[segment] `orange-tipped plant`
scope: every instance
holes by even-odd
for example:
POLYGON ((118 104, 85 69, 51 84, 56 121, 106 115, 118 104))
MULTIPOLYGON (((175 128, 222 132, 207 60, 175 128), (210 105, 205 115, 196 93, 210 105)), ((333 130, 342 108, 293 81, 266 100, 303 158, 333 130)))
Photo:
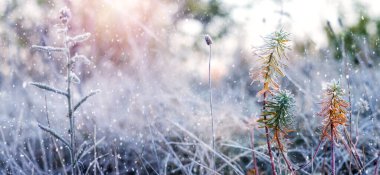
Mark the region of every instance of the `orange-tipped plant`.
POLYGON ((311 161, 300 167, 302 169, 308 166, 315 158, 320 148, 323 144, 326 138, 331 141, 331 162, 332 174, 335 174, 335 156, 334 151, 335 147, 335 143, 340 140, 345 146, 348 152, 354 156, 354 160, 358 167, 358 169, 363 169, 363 164, 352 143, 350 136, 347 131, 345 127, 348 120, 347 115, 348 111, 349 103, 345 100, 343 98, 345 94, 339 83, 333 81, 328 86, 325 91, 321 105, 321 110, 318 114, 319 116, 324 117, 322 131, 321 135, 320 142, 315 150, 311 161), (346 137, 348 141, 348 143, 345 142, 342 136, 341 130, 339 128, 343 130, 346 137))
MULTIPOLYGON (((288 40, 289 34, 281 30, 276 32, 275 32, 264 38, 265 43, 263 47, 257 49, 255 53, 259 58, 259 63, 255 67, 250 70, 250 77, 252 78, 253 82, 258 81, 263 83, 263 87, 257 94, 257 96, 263 96, 263 111, 266 111, 266 101, 268 93, 271 95, 275 94, 273 92, 279 90, 279 85, 276 78, 285 76, 282 69, 285 65, 283 60, 287 58, 285 54, 285 50, 288 49, 288 40)), ((274 160, 271 149, 271 143, 270 139, 268 126, 264 125, 267 140, 268 152, 271 163, 272 173, 275 175, 277 174, 275 169, 274 160)), ((263 120, 267 120, 266 115, 263 115, 263 120)))
POLYGON ((346 118, 347 110, 349 104, 341 97, 345 94, 344 93, 343 89, 340 87, 339 83, 334 82, 333 81, 325 91, 324 96, 324 98, 321 103, 322 107, 321 112, 317 114, 325 118, 324 119, 323 123, 324 125, 321 137, 323 139, 326 137, 330 138, 330 140, 335 140, 340 139, 341 135, 338 129, 338 126, 345 126, 347 122, 347 116, 346 118))
POLYGON ((285 50, 289 48, 287 44, 289 41, 289 34, 281 30, 272 34, 264 38, 265 42, 264 46, 256 50, 255 54, 259 56, 259 64, 250 70, 250 76, 253 81, 258 81, 263 83, 263 89, 256 94, 259 96, 264 95, 268 92, 273 95, 272 90, 279 90, 279 84, 277 83, 277 79, 279 76, 284 77, 285 75, 282 70, 285 65, 282 59, 287 59, 285 54, 285 50))
POLYGON ((350 105, 342 97, 344 93, 338 82, 332 82, 325 91, 324 98, 322 101, 322 109, 318 115, 324 117, 322 134, 321 136, 321 140, 324 140, 326 137, 330 139, 331 143, 331 162, 332 174, 335 174, 335 158, 334 151, 335 143, 341 136, 340 132, 338 129, 339 126, 345 126, 347 121, 346 112, 347 114, 347 107, 350 105))

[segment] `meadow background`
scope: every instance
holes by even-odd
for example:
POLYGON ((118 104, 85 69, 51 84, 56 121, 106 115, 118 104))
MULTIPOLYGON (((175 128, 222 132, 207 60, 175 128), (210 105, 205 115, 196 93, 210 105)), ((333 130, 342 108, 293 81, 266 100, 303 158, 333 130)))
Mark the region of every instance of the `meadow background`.
MULTIPOLYGON (((41 82, 59 87, 65 88, 65 60, 61 54, 45 54, 31 49, 32 44, 61 46, 60 35, 56 33, 59 9, 66 6, 72 11, 69 34, 92 33, 88 41, 75 45, 72 52, 79 52, 87 56, 91 62, 86 64, 75 64, 74 69, 82 83, 73 85, 74 100, 78 100, 89 91, 99 89, 100 93, 92 97, 76 113, 78 141, 94 142, 103 139, 95 148, 82 159, 79 166, 83 173, 120 174, 210 174, 211 140, 211 131, 208 101, 208 49, 203 36, 208 33, 213 39, 211 76, 212 80, 216 138, 216 170, 221 174, 247 174, 252 168, 250 133, 254 127, 254 148, 261 174, 270 173, 264 133, 255 121, 260 117, 261 109, 256 93, 260 90, 260 85, 251 81, 248 70, 257 61, 252 49, 263 44, 263 37, 279 29, 290 32, 291 48, 287 53, 289 60, 281 86, 295 94, 296 104, 295 130, 288 139, 288 156, 295 165, 302 165, 311 159, 311 155, 319 141, 322 118, 318 116, 324 86, 333 79, 339 81, 347 93, 346 98, 351 103, 350 130, 357 150, 366 167, 360 171, 350 166, 350 157, 343 145, 337 145, 337 174, 374 173, 380 154, 379 144, 380 124, 379 103, 380 53, 380 4, 375 1, 345 0, 308 2, 301 0, 246 1, 186 0, 117 0, 113 1, 27 0, 2 0, 0 7, 0 174, 65 174, 63 163, 67 163, 69 159, 64 147, 58 142, 54 144, 50 136, 38 128, 38 123, 46 124, 48 117, 51 126, 63 135, 69 130, 64 98, 29 86, 29 82, 41 82)), ((301 173, 329 173, 329 156, 327 147, 314 159, 314 164, 301 173)))

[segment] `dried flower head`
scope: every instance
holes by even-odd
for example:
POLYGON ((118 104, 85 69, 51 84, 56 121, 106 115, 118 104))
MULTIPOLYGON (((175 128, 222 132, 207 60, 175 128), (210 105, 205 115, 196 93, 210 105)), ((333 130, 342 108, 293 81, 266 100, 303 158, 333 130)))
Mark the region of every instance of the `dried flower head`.
POLYGON ((368 101, 364 99, 360 98, 358 102, 356 104, 357 107, 359 112, 363 113, 369 110, 370 109, 368 101))
POLYGON ((69 8, 65 7, 63 7, 59 12, 59 19, 61 20, 62 24, 65 24, 66 25, 69 21, 71 17, 71 12, 69 8))
POLYGON ((205 41, 207 45, 209 45, 213 44, 212 38, 207 34, 206 34, 204 38, 205 38, 205 41))
POLYGON ((253 82, 258 81, 263 83, 264 85, 262 90, 258 92, 258 96, 267 92, 272 93, 271 89, 278 90, 279 86, 277 82, 277 77, 281 76, 285 76, 282 69, 287 65, 283 61, 284 57, 286 60, 287 58, 285 54, 285 50, 289 48, 287 44, 288 44, 289 40, 289 34, 281 30, 276 32, 275 32, 264 38, 265 42, 264 46, 255 50, 255 54, 259 56, 258 64, 250 70, 250 77, 252 78, 253 82))
POLYGON ((347 121, 346 112, 347 114, 347 109, 349 105, 342 97, 344 94, 344 90, 339 86, 341 85, 337 82, 333 81, 328 86, 326 90, 325 89, 324 97, 321 103, 322 104, 322 108, 318 115, 324 117, 324 121, 323 122, 324 126, 322 132, 322 139, 328 136, 331 140, 331 135, 333 135, 335 139, 338 139, 340 135, 338 128, 338 126, 345 126, 347 121))
POLYGON ((294 120, 294 116, 295 100, 293 95, 289 91, 285 90, 281 90, 277 92, 272 97, 267 100, 265 104, 265 108, 261 116, 267 116, 262 118, 257 121, 272 130, 273 130, 273 141, 277 142, 278 147, 281 151, 285 150, 283 143, 284 138, 288 135, 288 133, 292 131, 291 128, 294 120))

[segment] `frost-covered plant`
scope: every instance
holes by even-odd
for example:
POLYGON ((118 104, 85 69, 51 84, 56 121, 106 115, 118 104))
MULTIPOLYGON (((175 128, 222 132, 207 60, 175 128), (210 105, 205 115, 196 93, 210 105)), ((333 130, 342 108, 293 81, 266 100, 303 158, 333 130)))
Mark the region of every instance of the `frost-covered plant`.
MULTIPOLYGON (((255 53, 259 57, 257 65, 253 67, 250 71, 250 76, 253 81, 252 83, 256 81, 263 83, 263 87, 257 94, 257 96, 263 96, 263 111, 267 111, 266 107, 267 105, 267 95, 273 95, 274 91, 278 91, 279 87, 277 80, 279 76, 283 77, 285 75, 282 70, 285 65, 286 64, 282 61, 287 58, 285 54, 285 50, 288 49, 289 34, 281 29, 271 34, 264 38, 265 43, 263 47, 258 48, 255 53)), ((269 128, 266 124, 264 127, 265 129, 267 142, 268 152, 270 158, 272 170, 273 174, 277 174, 275 168, 274 160, 271 149, 271 144, 269 132, 269 128)), ((263 114, 263 121, 267 121, 267 116, 263 114)))
POLYGON ((323 118, 323 125, 319 144, 317 146, 312 157, 311 161, 301 167, 301 169, 306 167, 313 162, 321 146, 322 146, 326 139, 329 139, 331 143, 331 164, 332 174, 335 174, 335 144, 340 141, 345 147, 348 152, 353 155, 355 164, 356 164, 359 171, 363 171, 364 167, 362 162, 357 151, 356 150, 354 145, 351 140, 350 136, 346 128, 348 120, 347 116, 349 104, 345 99, 344 101, 345 91, 341 87, 339 82, 333 81, 326 87, 321 104, 321 111, 317 114, 323 118), (343 136, 345 136, 347 141, 346 142, 343 136))
POLYGON ((335 159, 334 150, 335 144, 341 137, 340 131, 338 129, 339 126, 345 126, 347 122, 347 116, 346 118, 347 111, 347 107, 350 105, 343 98, 344 92, 339 83, 333 81, 328 87, 325 91, 323 100, 321 104, 322 108, 319 114, 320 116, 324 117, 323 124, 323 128, 321 136, 321 140, 324 140, 326 137, 330 139, 331 143, 331 162, 332 174, 335 174, 335 159))
MULTIPOLYGON (((211 123, 211 127, 212 133, 211 131, 212 137, 212 147, 214 151, 215 149, 215 139, 214 122, 213 112, 212 101, 212 92, 211 75, 211 58, 212 54, 211 50, 212 46, 211 46, 213 43, 212 39, 209 35, 205 35, 205 37, 204 38, 206 43, 209 47, 209 57, 208 72, 209 90, 209 103, 210 109, 211 123)), ((212 167, 215 168, 214 166, 215 160, 215 156, 213 153, 212 161, 213 163, 212 167)))
POLYGON ((61 53, 65 56, 66 60, 66 81, 67 83, 66 90, 61 90, 46 84, 38 83, 34 82, 30 84, 44 90, 52 92, 61 95, 65 96, 67 100, 67 115, 66 115, 69 119, 69 132, 70 140, 68 141, 56 131, 48 126, 46 126, 39 124, 39 127, 43 130, 47 132, 60 141, 68 148, 70 155, 71 167, 70 165, 72 174, 77 174, 76 168, 79 160, 86 154, 94 148, 94 146, 89 147, 85 142, 79 147, 78 151, 76 150, 75 135, 75 117, 74 113, 88 98, 94 95, 100 91, 95 91, 91 92, 80 100, 75 104, 73 102, 72 83, 80 83, 80 80, 76 74, 72 70, 75 63, 79 61, 88 61, 87 57, 83 55, 76 54, 72 57, 70 53, 72 47, 77 43, 86 41, 90 37, 90 33, 86 33, 74 36, 69 36, 68 33, 69 28, 68 26, 71 16, 71 11, 67 8, 63 8, 60 10, 60 14, 59 18, 61 23, 58 32, 63 35, 64 43, 63 47, 33 45, 32 48, 33 49, 49 53, 56 52, 61 53))
POLYGON ((265 105, 265 109, 262 113, 262 116, 267 116, 267 119, 262 118, 257 121, 271 129, 273 134, 273 140, 278 144, 278 148, 282 151, 285 151, 286 149, 283 143, 283 139, 288 135, 288 133, 292 131, 292 127, 294 119, 295 104, 295 100, 293 95, 289 91, 285 90, 281 90, 275 93, 274 96, 268 99, 265 105))
POLYGON ((341 135, 338 129, 338 126, 345 126, 347 122, 347 109, 349 105, 343 98, 344 92, 339 83, 333 81, 328 87, 325 91, 324 96, 324 97, 321 103, 322 107, 321 111, 317 114, 324 118, 323 123, 324 124, 323 131, 321 137, 323 140, 326 136, 327 137, 331 140, 335 141, 340 138, 341 135))
POLYGON ((293 171, 290 163, 286 157, 284 153, 286 150, 284 143, 285 138, 288 134, 288 133, 292 131, 292 125, 294 120, 295 102, 294 96, 290 92, 286 90, 281 90, 273 94, 273 96, 266 101, 265 108, 262 113, 262 116, 267 116, 267 119, 262 118, 257 121, 264 125, 261 127, 266 127, 270 129, 273 134, 272 140, 277 146, 287 165, 289 170, 293 171))
POLYGON ((288 49, 289 34, 283 31, 284 30, 280 30, 275 32, 264 38, 265 43, 263 47, 257 49, 255 53, 260 58, 258 59, 259 63, 256 66, 250 69, 250 77, 252 78, 253 82, 256 81, 263 83, 263 88, 256 94, 259 96, 267 93, 268 92, 272 94, 272 90, 279 90, 279 84, 277 83, 277 79, 280 75, 281 77, 285 76, 282 69, 286 65, 283 61, 284 59, 288 59, 285 54, 285 50, 288 49))

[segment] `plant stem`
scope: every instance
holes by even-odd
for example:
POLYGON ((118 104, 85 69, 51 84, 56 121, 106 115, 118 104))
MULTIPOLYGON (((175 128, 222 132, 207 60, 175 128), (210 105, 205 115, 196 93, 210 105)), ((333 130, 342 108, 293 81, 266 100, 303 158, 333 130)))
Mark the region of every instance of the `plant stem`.
MULTIPOLYGON (((75 130, 74 128, 75 124, 74 117, 72 111, 72 104, 71 85, 71 66, 72 64, 70 58, 70 51, 67 43, 65 40, 65 44, 67 63, 67 91, 68 115, 70 122, 70 141, 71 147, 70 151, 71 169, 73 175, 77 174, 75 172, 74 158, 75 154, 75 130)), ((65 38, 67 37, 67 25, 66 27, 65 38)))
MULTIPOLYGON (((209 100, 210 112, 210 116, 212 121, 211 121, 212 139, 212 147, 214 151, 215 149, 215 140, 214 123, 213 111, 212 104, 212 92, 211 75, 211 66, 212 48, 210 43, 209 48, 209 64, 208 71, 209 89, 210 93, 209 94, 209 100)), ((212 167, 215 173, 215 153, 213 153, 212 158, 212 167)))
POLYGON ((96 168, 98 164, 97 163, 97 154, 96 150, 97 152, 96 147, 96 123, 94 126, 94 132, 93 141, 95 146, 94 147, 94 159, 96 163, 94 165, 93 170, 94 172, 93 171, 94 175, 98 174, 97 173, 96 168))
POLYGON ((296 170, 296 171, 306 168, 308 166, 309 166, 310 163, 313 164, 313 162, 321 146, 324 140, 323 137, 318 144, 316 149, 315 150, 313 155, 312 153, 312 157, 311 161, 310 161, 302 166, 300 166, 300 168, 296 170))
MULTIPOLYGON (((65 166, 63 161, 62 156, 59 150, 59 148, 57 144, 55 139, 51 136, 50 137, 50 138, 52 141, 54 145, 54 148, 56 148, 52 150, 56 150, 56 152, 58 155, 59 161, 63 168, 65 166)), ((45 110, 47 122, 48 127, 51 128, 49 117, 48 108, 46 94, 45 95, 45 108, 46 106, 45 110)), ((67 175, 67 173, 65 170, 63 171, 64 175, 67 175)))
POLYGON ((331 161, 332 175, 335 175, 335 158, 334 149, 335 145, 334 140, 334 133, 333 131, 334 127, 332 122, 331 124, 331 161))
MULTIPOLYGON (((294 174, 294 171, 289 161, 285 155, 283 150, 279 149, 281 150, 279 150, 286 164, 288 169, 291 173, 292 174, 294 174)), ((279 139, 277 138, 276 140, 278 145, 280 145, 281 144, 279 139)))
POLYGON ((347 141, 348 139, 348 143, 347 147, 349 148, 351 154, 349 155, 353 155, 355 161, 359 169, 362 169, 363 168, 363 164, 356 150, 355 146, 352 142, 352 137, 351 139, 348 133, 347 134, 347 130, 344 126, 344 132, 347 138, 348 138, 347 141))
POLYGON ((255 174, 259 174, 257 163, 257 162, 254 150, 254 127, 253 127, 251 132, 250 133, 251 146, 252 150, 252 156, 253 164, 255 172, 255 174))
POLYGON ((380 162, 380 153, 379 151, 378 156, 376 161, 376 165, 374 175, 378 175, 378 171, 380 162))
MULTIPOLYGON (((277 175, 274 163, 274 158, 272 154, 271 147, 269 132, 269 130, 267 126, 265 126, 265 130, 267 143, 268 150, 271 163, 271 167, 273 175, 277 175)), ((263 107, 263 111, 265 111, 265 107, 266 103, 267 92, 264 92, 263 96, 264 98, 263 103, 264 101, 263 107)), ((263 116, 264 120, 266 120, 266 116, 265 115, 263 116)))

